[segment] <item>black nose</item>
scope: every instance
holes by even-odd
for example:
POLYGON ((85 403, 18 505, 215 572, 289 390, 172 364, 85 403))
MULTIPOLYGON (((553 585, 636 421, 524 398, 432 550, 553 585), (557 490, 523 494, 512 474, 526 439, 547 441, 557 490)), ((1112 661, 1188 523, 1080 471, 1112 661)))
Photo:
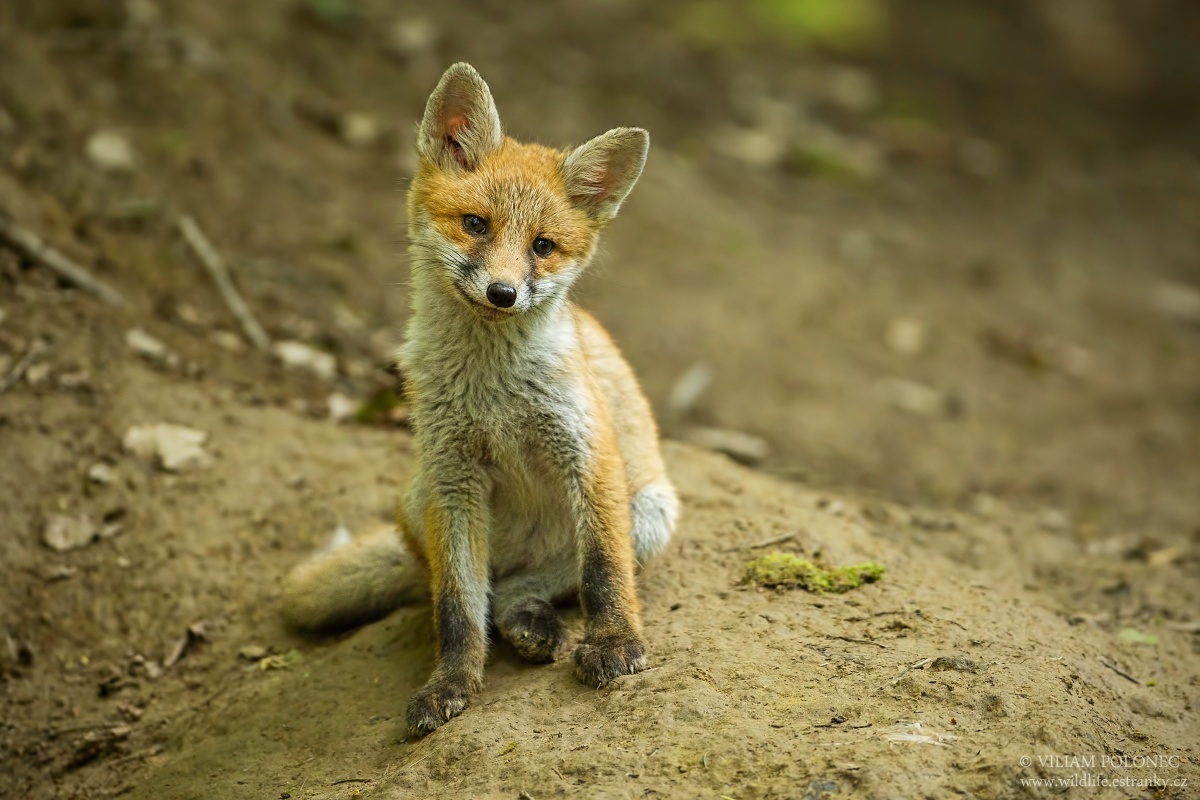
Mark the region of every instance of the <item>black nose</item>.
POLYGON ((503 283, 496 282, 489 285, 486 291, 487 299, 495 306, 499 308, 507 308, 511 307, 516 303, 517 291, 514 287, 503 283))

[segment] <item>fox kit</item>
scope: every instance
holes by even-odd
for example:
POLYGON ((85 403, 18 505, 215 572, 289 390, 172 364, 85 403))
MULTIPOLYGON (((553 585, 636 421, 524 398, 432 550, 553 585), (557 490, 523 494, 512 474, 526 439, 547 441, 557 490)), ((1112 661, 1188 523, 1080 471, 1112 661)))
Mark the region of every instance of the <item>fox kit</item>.
POLYGON ((600 230, 614 217, 642 171, 650 139, 644 129, 616 128, 568 152, 506 138, 489 88, 472 66, 460 62, 445 72, 427 105, 418 133, 419 167, 408 194, 412 311, 399 357, 409 395, 417 464, 397 517, 400 533, 340 543, 297 568, 284 583, 286 617, 297 628, 319 632, 343 629, 382 617, 400 605, 432 597, 437 643, 437 667, 408 704, 407 721, 417 734, 430 732, 461 712, 482 683, 489 620, 524 659, 552 662, 564 646, 567 632, 554 603, 578 596, 586 616, 586 634, 574 653, 576 675, 593 687, 646 668, 634 568, 665 547, 678 516, 678 498, 665 472, 652 413, 630 368, 598 321, 567 299, 568 291, 594 255, 600 230))

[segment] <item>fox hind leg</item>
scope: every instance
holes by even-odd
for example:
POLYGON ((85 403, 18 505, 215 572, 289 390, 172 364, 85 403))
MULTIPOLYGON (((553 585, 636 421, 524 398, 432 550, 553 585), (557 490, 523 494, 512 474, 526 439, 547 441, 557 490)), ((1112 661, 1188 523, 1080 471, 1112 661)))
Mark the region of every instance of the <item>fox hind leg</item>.
POLYGON ((522 658, 533 663, 544 663, 556 660, 567 640, 567 630, 554 601, 577 592, 578 578, 574 564, 563 564, 515 574, 499 580, 495 584, 493 598, 493 620, 502 637, 510 643, 522 658))

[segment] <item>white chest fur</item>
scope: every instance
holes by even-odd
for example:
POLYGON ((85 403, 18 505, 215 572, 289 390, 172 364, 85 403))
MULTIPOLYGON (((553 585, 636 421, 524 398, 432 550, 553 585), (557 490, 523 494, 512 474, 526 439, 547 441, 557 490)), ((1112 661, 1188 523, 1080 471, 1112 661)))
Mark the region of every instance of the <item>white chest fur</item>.
MULTIPOLYGON (((535 320, 507 320, 497 324, 471 317, 469 309, 438 315, 436 324, 428 324, 418 315, 412 320, 400 359, 407 378, 420 387, 412 413, 419 461, 428 466, 446 457, 435 450, 451 441, 478 442, 488 485, 490 561, 495 577, 533 567, 575 560, 574 524, 567 500, 567 487, 561 471, 555 467, 563 451, 583 451, 587 445, 587 395, 579 370, 569 368, 579 356, 574 319, 565 306, 535 320)), ((410 494, 410 519, 421 516, 411 506, 428 498, 424 486, 414 485, 410 494)))

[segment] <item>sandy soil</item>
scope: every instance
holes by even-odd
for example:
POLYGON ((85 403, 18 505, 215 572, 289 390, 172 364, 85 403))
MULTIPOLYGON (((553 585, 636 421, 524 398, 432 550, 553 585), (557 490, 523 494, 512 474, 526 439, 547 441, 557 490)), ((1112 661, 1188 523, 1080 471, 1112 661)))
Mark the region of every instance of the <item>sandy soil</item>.
MULTIPOLYGON (((1162 288, 1200 283, 1200 167, 1192 118, 1146 127, 1153 114, 1083 94, 997 13, 981 12, 968 31, 993 45, 931 65, 912 55, 957 13, 931 2, 928 29, 898 19, 903 48, 861 64, 889 96, 918 96, 931 106, 919 144, 899 146, 887 111, 817 110, 882 148, 887 166, 868 180, 817 178, 737 163, 709 136, 727 118, 747 125, 746 85, 784 93, 780 51, 721 54, 668 36, 670 21, 627 4, 569 4, 560 18, 481 10, 504 36, 484 41, 461 30, 456 6, 428 11, 436 43, 398 59, 388 29, 402 15, 382 2, 356 4, 362 18, 330 29, 284 3, 159 3, 159 17, 100 2, 62 1, 0 12, 0 208, 122 290, 130 306, 116 311, 0 248, 0 376, 38 340, 49 345, 0 405, 0 798, 679 797, 1193 797, 1200 785, 1200 635, 1200 340, 1197 327, 1163 311, 1162 288), (575 684, 565 663, 532 668, 497 646, 484 693, 465 715, 421 742, 405 740, 403 705, 433 660, 429 609, 416 607, 334 642, 299 641, 279 625, 279 577, 342 523, 358 533, 386 523, 411 463, 403 426, 334 423, 325 410, 332 391, 359 400, 394 385, 385 365, 406 314, 400 180, 410 166, 411 125, 441 67, 462 56, 487 76, 513 132, 546 141, 575 142, 615 124, 644 123, 656 138, 650 165, 579 293, 628 352, 673 440, 698 423, 760 434, 773 449, 756 472, 674 440, 666 448, 687 512, 676 543, 641 579, 653 669, 595 692, 575 684), (192 213, 234 265, 239 283, 274 340, 301 340, 337 357, 335 377, 299 372, 235 344, 237 327, 174 227, 179 213, 192 213), (889 569, 883 582, 837 596, 755 590, 740 583, 745 561, 776 549, 839 564, 879 560, 889 569), (121 447, 128 428, 163 421, 206 431, 212 466, 171 474, 121 447), (65 553, 44 546, 46 521, 58 515, 109 526, 110 537, 65 553), (97 130, 115 130, 135 148, 130 169, 102 170, 85 145, 97 130), (688 414, 673 413, 667 400, 680 374, 702 362, 714 381, 688 414), (359 145, 337 132, 349 113, 369 114, 379 136, 359 145), (1090 788, 1025 785, 1033 778, 1080 780, 1084 774, 1144 783, 1090 788), (173 356, 139 356, 125 341, 135 327, 163 341, 173 356), (960 155, 976 140, 988 142, 988 169, 960 155), (545 41, 541 58, 500 42, 545 41), (985 59, 1004 46, 1011 57, 999 71, 985 59)), ((845 64, 809 53, 801 65, 822 77, 845 64)))

